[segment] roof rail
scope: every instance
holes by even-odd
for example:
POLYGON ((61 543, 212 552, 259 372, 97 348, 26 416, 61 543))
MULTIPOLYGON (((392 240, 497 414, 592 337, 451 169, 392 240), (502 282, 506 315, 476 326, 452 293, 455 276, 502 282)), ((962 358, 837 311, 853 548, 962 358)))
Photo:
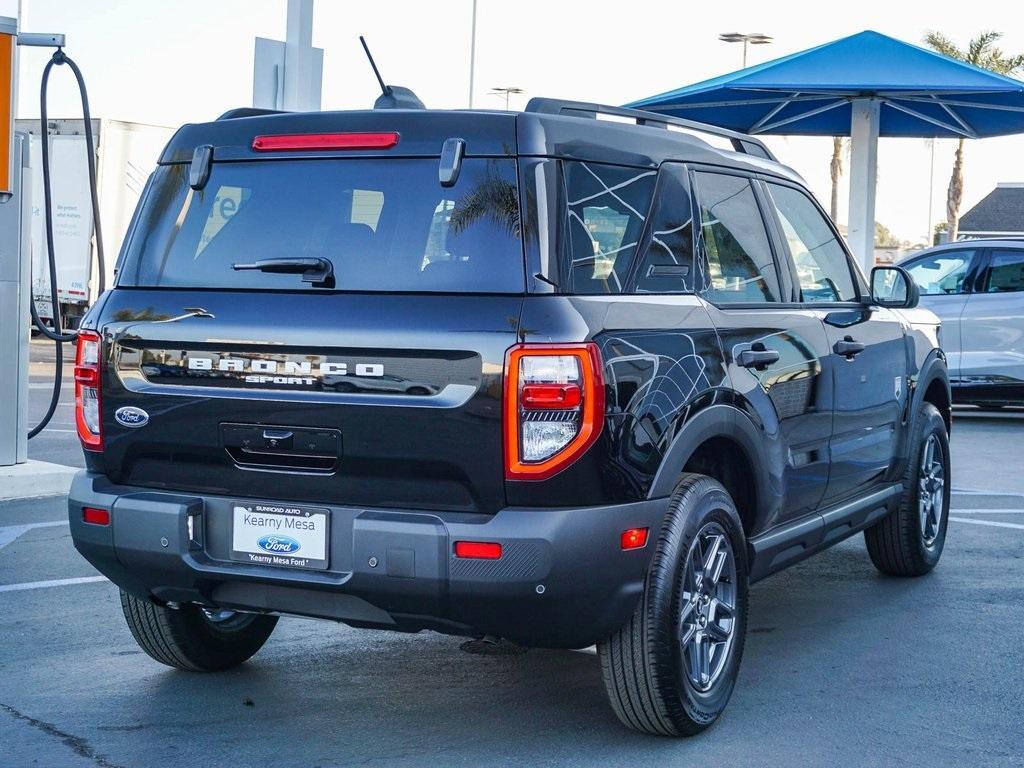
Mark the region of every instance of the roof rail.
POLYGON ((251 107, 240 107, 231 109, 220 115, 217 119, 218 121, 239 118, 283 113, 281 110, 251 107))
POLYGON ((568 114, 597 120, 597 115, 601 114, 634 119, 637 125, 666 128, 671 125, 698 132, 728 138, 735 151, 777 162, 777 159, 762 141, 749 135, 705 123, 663 115, 649 111, 591 103, 538 97, 534 97, 528 103, 525 112, 561 115, 568 114))

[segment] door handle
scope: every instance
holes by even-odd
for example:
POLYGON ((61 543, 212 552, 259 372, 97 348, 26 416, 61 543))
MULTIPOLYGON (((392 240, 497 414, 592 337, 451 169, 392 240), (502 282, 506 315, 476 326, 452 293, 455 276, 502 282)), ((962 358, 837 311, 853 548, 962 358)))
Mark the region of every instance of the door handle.
POLYGON ((846 336, 844 339, 836 342, 833 348, 834 352, 838 355, 843 356, 848 360, 852 360, 857 355, 865 350, 865 344, 856 341, 850 336, 846 336))
POLYGON ((756 342, 750 347, 739 352, 736 359, 737 364, 742 367, 763 371, 770 365, 776 362, 780 359, 780 353, 776 350, 767 350, 762 343, 756 342))

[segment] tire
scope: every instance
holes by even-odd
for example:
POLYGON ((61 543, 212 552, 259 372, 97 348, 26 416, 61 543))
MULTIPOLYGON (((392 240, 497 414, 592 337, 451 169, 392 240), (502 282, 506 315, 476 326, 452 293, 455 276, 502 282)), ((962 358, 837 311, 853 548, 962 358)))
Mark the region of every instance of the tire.
POLYGON ((154 660, 177 669, 194 672, 213 672, 233 668, 245 662, 262 647, 272 632, 278 620, 277 616, 227 612, 211 614, 194 605, 183 605, 177 608, 161 606, 146 600, 140 600, 121 590, 121 605, 129 628, 138 645, 154 660))
POLYGON ((941 558, 946 535, 950 502, 950 452, 946 425, 939 411, 926 401, 919 408, 914 421, 916 425, 912 440, 910 458, 903 480, 903 488, 896 509, 864 532, 868 553, 876 568, 884 574, 904 577, 921 576, 932 570, 941 558), (941 470, 938 479, 942 486, 936 489, 936 477, 924 477, 923 468, 928 450, 939 465, 929 460, 930 472, 936 472, 936 465, 941 470), (922 482, 926 483, 932 500, 922 501, 922 482))
POLYGON ((642 596, 630 620, 598 647, 604 683, 612 707, 621 722, 632 729, 655 735, 686 736, 697 734, 716 721, 731 696, 741 662, 747 623, 748 577, 745 534, 731 497, 717 481, 702 475, 684 474, 669 501, 668 511, 652 557, 642 596), (719 636, 727 629, 728 641, 716 641, 715 652, 708 655, 706 683, 694 662, 694 643, 683 644, 684 637, 710 637, 713 630, 696 628, 702 616, 719 636), (717 586, 697 581, 697 574, 687 569, 686 564, 709 558, 716 539, 726 558, 717 586), (715 590, 716 597, 693 607, 690 594, 708 594, 700 590, 715 590), (728 612, 720 606, 731 598, 732 606, 728 612))

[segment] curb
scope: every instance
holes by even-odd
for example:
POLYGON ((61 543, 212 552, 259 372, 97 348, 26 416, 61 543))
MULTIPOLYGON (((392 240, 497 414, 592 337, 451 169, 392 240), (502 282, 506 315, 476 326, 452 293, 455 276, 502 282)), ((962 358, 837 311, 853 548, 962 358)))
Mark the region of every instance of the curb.
POLYGON ((0 501, 24 499, 67 494, 74 476, 79 470, 75 467, 40 461, 30 460, 24 463, 0 467, 0 501))

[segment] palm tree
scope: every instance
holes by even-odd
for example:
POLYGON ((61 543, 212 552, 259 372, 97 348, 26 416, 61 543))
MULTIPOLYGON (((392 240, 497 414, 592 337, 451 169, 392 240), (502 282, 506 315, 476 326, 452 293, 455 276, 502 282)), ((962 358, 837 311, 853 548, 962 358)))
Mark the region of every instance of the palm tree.
POLYGON ((847 139, 842 137, 833 137, 833 151, 830 163, 831 189, 830 216, 834 222, 838 222, 838 206, 839 184, 841 178, 843 174, 843 156, 849 152, 849 143, 847 139))
MULTIPOLYGON (((1009 55, 995 45, 1003 34, 995 31, 986 31, 971 40, 966 50, 959 48, 952 40, 941 33, 935 32, 928 33, 925 38, 926 44, 937 52, 954 59, 964 62, 1004 75, 1011 75, 1024 67, 1024 54, 1009 55)), ((958 235, 959 213, 963 190, 963 169, 964 137, 958 140, 952 173, 947 194, 947 213, 949 241, 956 240, 958 235)))
POLYGON ((512 236, 517 237, 522 234, 518 192, 515 184, 488 174, 460 200, 451 212, 450 221, 450 228, 457 235, 462 233, 479 220, 488 219, 512 236))

